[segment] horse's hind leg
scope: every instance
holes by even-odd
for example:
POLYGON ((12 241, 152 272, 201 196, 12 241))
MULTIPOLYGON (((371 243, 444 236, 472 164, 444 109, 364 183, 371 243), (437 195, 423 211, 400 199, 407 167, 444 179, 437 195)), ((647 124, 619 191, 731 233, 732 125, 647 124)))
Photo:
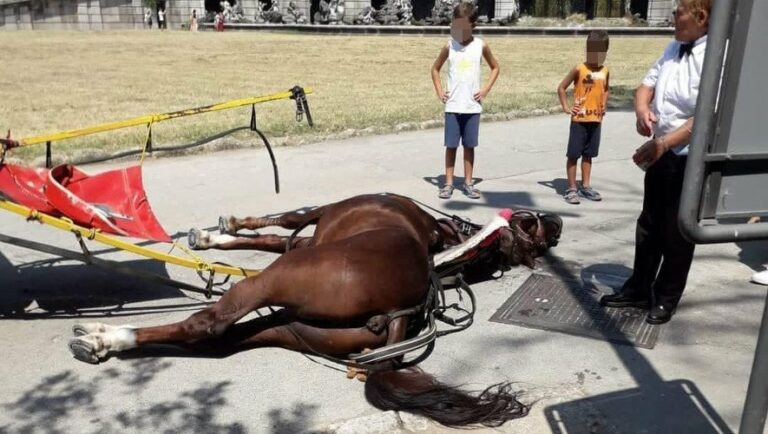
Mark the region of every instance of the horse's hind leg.
POLYGON ((91 324, 77 325, 72 329, 77 336, 69 342, 70 350, 77 359, 91 363, 97 363, 106 357, 108 353, 122 351, 153 343, 188 344, 220 336, 230 326, 252 311, 267 304, 269 289, 260 275, 241 281, 223 295, 218 302, 192 315, 185 320, 177 323, 155 327, 137 328, 128 326, 114 327, 103 327, 91 324))
POLYGON ((307 353, 319 353, 339 356, 362 351, 367 348, 375 348, 384 344, 387 338, 387 333, 375 334, 365 327, 355 328, 319 328, 298 321, 286 315, 281 315, 282 311, 265 317, 233 325, 220 336, 184 346, 188 349, 220 357, 225 357, 249 349, 267 347, 277 347, 307 353))
MULTIPOLYGON (((191 351, 217 357, 225 357, 249 349, 265 347, 278 347, 300 352, 336 355, 343 355, 381 346, 387 341, 387 333, 375 334, 365 327, 339 329, 314 327, 297 321, 293 318, 280 311, 274 314, 231 325, 219 335, 195 334, 203 337, 199 339, 191 339, 178 329, 181 323, 157 327, 135 329, 128 327, 117 327, 94 323, 75 326, 74 331, 81 334, 70 341, 70 348, 77 359, 91 363, 97 363, 106 357, 108 353, 131 349, 154 343, 170 343, 178 345, 191 351)), ((193 320, 196 314, 186 321, 193 320)))
MULTIPOLYGON (((213 248, 221 250, 258 250, 279 253, 285 253, 288 249, 288 242, 290 237, 270 234, 251 237, 239 237, 226 234, 216 235, 204 230, 191 229, 188 234, 188 245, 195 250, 203 250, 213 248)), ((291 243, 290 249, 305 247, 311 243, 312 237, 294 237, 291 243)))
POLYGON ((233 235, 242 229, 256 230, 257 229, 270 226, 276 226, 288 229, 297 229, 302 226, 320 218, 324 211, 325 207, 319 207, 308 211, 296 211, 285 213, 277 217, 272 218, 268 217, 253 217, 237 218, 233 216, 220 217, 219 222, 219 229, 221 233, 233 235))

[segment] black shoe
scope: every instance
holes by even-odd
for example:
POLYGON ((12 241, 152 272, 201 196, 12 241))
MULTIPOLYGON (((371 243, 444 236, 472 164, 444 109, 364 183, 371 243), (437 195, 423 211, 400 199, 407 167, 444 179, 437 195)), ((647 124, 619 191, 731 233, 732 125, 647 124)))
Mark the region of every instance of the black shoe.
POLYGON ((671 309, 662 305, 658 306, 653 306, 650 311, 646 318, 646 323, 657 325, 666 323, 670 321, 675 311, 674 309, 671 309))
POLYGON ((646 298, 635 296, 637 295, 619 292, 615 294, 602 296, 599 303, 604 306, 617 308, 634 307, 644 309, 648 309, 651 301, 646 298))

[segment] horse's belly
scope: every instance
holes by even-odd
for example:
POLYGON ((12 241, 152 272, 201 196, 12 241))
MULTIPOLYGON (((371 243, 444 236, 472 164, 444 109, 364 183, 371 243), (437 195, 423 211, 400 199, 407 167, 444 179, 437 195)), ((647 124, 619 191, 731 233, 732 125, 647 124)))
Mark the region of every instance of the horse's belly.
POLYGON ((428 284, 428 262, 426 248, 402 230, 379 230, 359 235, 337 242, 295 251, 283 256, 290 264, 280 264, 287 276, 280 285, 285 296, 283 305, 292 309, 298 317, 305 319, 343 321, 409 308, 422 303, 428 284))

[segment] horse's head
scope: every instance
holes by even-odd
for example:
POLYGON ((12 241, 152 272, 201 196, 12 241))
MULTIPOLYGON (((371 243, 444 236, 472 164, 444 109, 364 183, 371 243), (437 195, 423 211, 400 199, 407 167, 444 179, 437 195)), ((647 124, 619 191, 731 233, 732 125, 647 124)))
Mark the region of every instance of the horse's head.
POLYGON ((522 264, 534 269, 536 263, 535 258, 544 255, 548 249, 557 245, 561 233, 563 222, 557 215, 521 210, 516 211, 506 210, 506 217, 501 212, 489 226, 479 226, 458 218, 437 220, 451 247, 435 256, 441 270, 454 270, 461 267, 468 273, 477 277, 493 275, 498 270, 505 271, 514 266, 522 264), (499 231, 498 237, 489 238, 495 232, 494 228, 499 231), (480 239, 495 240, 489 243, 480 239))
POLYGON ((499 254, 499 268, 508 269, 513 266, 522 264, 531 268, 535 268, 535 258, 544 255, 549 248, 557 245, 561 234, 563 222, 561 218, 553 214, 544 214, 527 211, 517 211, 510 220, 509 227, 502 229, 498 244, 499 254))

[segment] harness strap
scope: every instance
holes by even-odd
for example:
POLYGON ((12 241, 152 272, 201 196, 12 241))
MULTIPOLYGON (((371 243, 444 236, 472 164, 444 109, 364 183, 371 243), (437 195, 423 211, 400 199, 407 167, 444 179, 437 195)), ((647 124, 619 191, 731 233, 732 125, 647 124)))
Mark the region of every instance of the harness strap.
POLYGON ((348 359, 339 358, 322 353, 314 349, 289 325, 287 327, 297 340, 312 354, 337 364, 373 371, 388 369, 379 365, 383 362, 396 359, 421 348, 425 348, 424 352, 412 360, 396 362, 399 369, 415 365, 426 359, 433 351, 436 338, 448 334, 462 330, 471 325, 474 312, 474 295, 460 276, 440 276, 434 269, 433 263, 430 258, 430 281, 429 288, 425 302, 415 307, 399 311, 386 315, 376 316, 386 318, 390 321, 401 316, 412 315, 424 312, 427 323, 427 331, 415 337, 368 352, 350 354, 348 359), (452 319, 446 316, 444 312, 458 305, 444 306, 439 305, 438 294, 444 291, 444 283, 460 287, 468 293, 472 301, 472 312, 459 308, 457 309, 468 313, 464 317, 452 319), (436 319, 451 325, 456 325, 469 320, 469 322, 454 330, 438 331, 436 324, 436 319))
POLYGON ((473 223, 467 219, 462 218, 454 214, 455 215, 448 214, 413 198, 395 193, 386 192, 382 194, 384 194, 402 198, 407 199, 421 206, 445 217, 447 217, 454 221, 458 221, 464 225, 477 229, 483 228, 480 224, 473 223))
POLYGON ((366 327, 375 334, 379 334, 395 319, 400 317, 413 315, 426 311, 424 310, 433 311, 437 306, 433 306, 436 300, 436 294, 441 293, 443 289, 442 283, 435 270, 434 264, 431 257, 429 263, 430 282, 427 295, 423 303, 413 307, 386 314, 377 315, 373 317, 366 323, 366 327))
POLYGON ((305 222, 292 232, 286 241, 286 252, 291 251, 295 237, 302 231, 307 227, 318 222, 320 218, 316 218, 305 222))

